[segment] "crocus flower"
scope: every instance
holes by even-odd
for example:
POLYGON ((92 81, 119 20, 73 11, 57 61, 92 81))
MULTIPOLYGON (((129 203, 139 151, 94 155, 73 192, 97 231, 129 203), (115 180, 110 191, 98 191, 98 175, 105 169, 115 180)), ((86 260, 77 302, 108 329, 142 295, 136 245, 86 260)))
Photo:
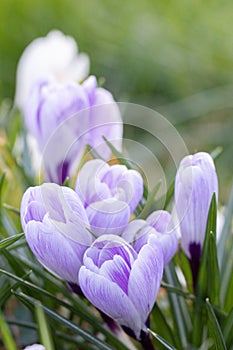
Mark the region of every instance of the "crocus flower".
POLYGON ((23 349, 26 350, 46 350, 44 346, 40 344, 35 344, 28 346, 25 348, 23 349))
POLYGON ((140 341, 143 333, 147 333, 147 328, 146 323, 158 293, 163 273, 163 255, 157 239, 152 234, 147 241, 138 254, 122 237, 111 235, 103 235, 96 240, 84 255, 83 264, 79 273, 79 284, 84 294, 94 306, 112 318, 132 334, 140 341))
POLYGON ((194 285, 195 285, 204 241, 207 221, 209 208, 213 194, 216 193, 216 199, 218 196, 218 182, 215 167, 212 159, 210 155, 204 152, 200 152, 193 155, 187 156, 181 161, 176 177, 175 184, 175 207, 178 217, 181 236, 181 245, 183 250, 191 262, 191 266, 193 271, 194 285))
POLYGON ((168 264, 176 252, 178 247, 178 240, 177 233, 174 226, 171 215, 168 211, 159 210, 150 214, 146 220, 139 220, 141 219, 132 220, 127 226, 121 237, 134 246, 133 247, 138 253, 145 244, 146 244, 150 236, 153 235, 160 242, 163 254, 164 260, 164 265, 168 264))
POLYGON ((121 116, 117 105, 114 101, 112 96, 107 90, 97 87, 96 78, 92 76, 81 85, 77 83, 58 84, 51 81, 43 80, 37 83, 32 90, 24 112, 26 126, 30 132, 36 139, 43 154, 43 161, 46 173, 46 180, 62 184, 67 176, 74 174, 78 163, 84 151, 86 145, 89 144, 106 159, 110 159, 111 151, 102 138, 103 134, 121 151, 123 129, 121 116))
POLYGON ((57 30, 53 30, 45 37, 37 38, 28 45, 24 51, 18 63, 16 81, 16 89, 15 104, 23 110, 31 89, 35 82, 42 79, 52 79, 58 82, 65 83, 71 81, 76 81, 80 82, 86 78, 89 72, 89 57, 85 54, 78 54, 78 48, 76 42, 72 37, 64 35, 63 33, 57 30))
POLYGON ((134 211, 143 195, 143 181, 141 175, 135 170, 129 170, 123 165, 116 164, 111 166, 102 160, 97 159, 89 161, 83 166, 78 175, 76 183, 76 190, 87 212, 88 217, 93 230, 97 235, 109 232, 120 235, 128 223, 130 216, 134 211))
POLYGON ((40 186, 32 187, 25 192, 22 199, 20 212, 21 214, 21 223, 28 243, 32 251, 41 264, 51 272, 60 278, 72 284, 77 284, 79 270, 82 264, 83 255, 88 246, 92 244, 92 237, 88 230, 88 221, 85 210, 77 195, 72 189, 65 187, 61 187, 55 184, 46 183, 40 186))

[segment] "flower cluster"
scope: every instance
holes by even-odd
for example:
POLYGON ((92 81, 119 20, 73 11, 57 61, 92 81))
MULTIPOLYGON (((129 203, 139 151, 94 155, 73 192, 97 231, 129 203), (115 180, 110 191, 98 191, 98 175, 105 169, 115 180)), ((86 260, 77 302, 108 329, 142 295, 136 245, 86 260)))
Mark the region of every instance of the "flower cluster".
POLYGON ((21 220, 27 241, 31 249, 37 258, 48 270, 74 287, 80 286, 83 293, 96 307, 117 321, 121 325, 131 329, 136 337, 140 339, 140 331, 146 331, 146 322, 155 301, 161 281, 164 266, 168 263, 176 251, 178 242, 170 214, 164 211, 158 211, 151 214, 146 221, 137 219, 130 221, 130 218, 142 197, 143 193, 143 183, 141 175, 135 170, 128 170, 124 165, 114 165, 110 166, 102 160, 91 160, 84 165, 77 178, 75 191, 69 188, 52 183, 45 183, 39 186, 29 188, 24 194, 21 205, 21 220))
MULTIPOLYGON (((67 63, 72 62, 72 69, 78 67, 74 43, 70 38, 66 38, 57 32, 53 32, 46 38, 34 43, 25 53, 20 64, 18 76, 23 75, 27 77, 27 97, 22 99, 16 94, 16 101, 23 109, 27 128, 35 137, 42 152, 46 174, 47 183, 27 189, 23 196, 21 204, 21 222, 28 243, 32 251, 41 264, 52 273, 69 284, 75 290, 81 289, 84 296, 99 310, 112 318, 130 334, 139 340, 147 333, 148 319, 159 291, 165 265, 169 263, 178 249, 178 230, 181 236, 181 246, 191 263, 194 281, 196 280, 202 251, 209 207, 213 193, 218 193, 217 177, 212 158, 206 153, 199 153, 184 158, 181 162, 176 176, 174 206, 178 223, 168 211, 158 210, 153 212, 144 220, 137 218, 139 202, 143 206, 145 201, 142 175, 136 170, 128 169, 125 165, 117 164, 111 165, 105 161, 111 157, 111 151, 103 141, 102 134, 120 151, 122 144, 122 122, 119 110, 110 93, 106 90, 97 86, 96 78, 91 76, 81 83, 59 79, 60 75, 56 68, 48 74, 50 60, 45 57, 46 64, 39 75, 33 76, 33 82, 29 83, 27 74, 22 72, 24 59, 28 63, 30 55, 34 56, 33 49, 44 50, 50 55, 47 45, 54 38, 73 48, 70 53, 73 58, 60 62, 63 74, 66 69, 71 73, 71 67, 67 68, 67 63), (74 190, 61 185, 66 177, 74 174, 79 160, 87 144, 94 148, 102 159, 93 159, 86 162, 78 173, 74 190)), ((74 78, 86 76, 78 72, 74 78)), ((33 67, 28 64, 28 70, 33 67)))

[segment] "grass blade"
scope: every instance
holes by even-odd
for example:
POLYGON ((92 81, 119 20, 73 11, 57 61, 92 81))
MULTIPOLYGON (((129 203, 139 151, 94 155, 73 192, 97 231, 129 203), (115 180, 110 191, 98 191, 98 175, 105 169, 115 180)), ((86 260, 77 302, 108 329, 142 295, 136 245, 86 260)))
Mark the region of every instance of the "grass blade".
MULTIPOLYGON (((41 306, 46 314, 50 316, 53 319, 61 324, 62 324, 76 334, 80 336, 85 340, 90 343, 96 346, 100 350, 114 350, 112 347, 101 341, 97 338, 88 332, 83 330, 81 328, 62 316, 58 314, 49 308, 41 304, 41 306)), ((15 295, 20 299, 30 303, 35 306, 38 302, 33 298, 26 295, 22 293, 18 293, 14 292, 15 295)))
POLYGON ((0 327, 3 340, 3 341, 5 345, 6 349, 13 350, 17 350, 17 347, 15 343, 9 328, 5 320, 1 311, 0 309, 0 327))
POLYGON ((227 262, 228 258, 228 254, 226 254, 226 243, 229 231, 231 226, 233 213, 233 184, 232 186, 229 198, 225 217, 224 225, 222 229, 220 240, 218 246, 218 253, 219 263, 221 274, 221 275, 224 274, 225 266, 227 262))
POLYGON ((35 309, 37 317, 39 330, 40 335, 41 343, 45 346, 46 350, 54 350, 54 347, 51 334, 46 317, 45 316, 44 311, 40 303, 38 303, 35 305, 35 309))
POLYGON ((223 336, 225 340, 226 344, 228 344, 233 341, 233 306, 227 318, 224 323, 223 330, 223 336))
POLYGON ((0 241, 0 249, 6 248, 7 247, 11 245, 20 239, 24 237, 24 233, 20 233, 20 234, 15 235, 4 239, 0 241))
POLYGON ((207 297, 206 302, 207 307, 209 322, 209 329, 210 333, 212 336, 213 337, 216 350, 227 350, 223 335, 220 327, 215 314, 212 306, 210 303, 208 298, 207 297))
MULTIPOLYGON (((216 268, 219 264, 214 260, 218 258, 214 252, 216 248, 216 219, 217 213, 216 196, 214 192, 211 202, 209 210, 206 231, 204 243, 202 253, 199 272, 198 276, 197 287, 195 293, 198 299, 205 300, 210 294, 214 301, 216 296, 215 291, 211 291, 212 286, 215 285, 215 281, 211 281, 212 277, 215 280, 215 270, 217 275, 220 272, 216 268), (212 262, 215 266, 210 266, 212 262), (209 237, 214 236, 211 238, 209 237)), ((205 327, 205 312, 201 306, 200 302, 196 302, 194 309, 194 320, 192 338, 193 343, 197 346, 201 346, 203 331, 205 327)))
POLYGON ((170 350, 176 350, 176 348, 169 344, 167 341, 157 334, 149 329, 148 328, 149 333, 161 344, 167 349, 170 350))
MULTIPOLYGON (((186 348, 187 344, 188 344, 187 339, 186 329, 184 325, 185 323, 183 317, 183 315, 180 302, 180 298, 179 296, 174 294, 175 293, 169 293, 168 296, 173 318, 173 320, 176 336, 176 344, 178 348, 186 348)), ((165 274, 166 282, 171 285, 176 285, 175 269, 172 269, 172 263, 169 264, 169 265, 165 267, 165 274)), ((187 313, 188 315, 188 311, 187 309, 187 313)))
POLYGON ((146 203, 143 209, 140 214, 139 214, 137 218, 140 219, 146 219, 149 214, 150 214, 151 208, 154 202, 155 197, 159 190, 162 183, 161 179, 157 184, 152 190, 148 196, 146 203))

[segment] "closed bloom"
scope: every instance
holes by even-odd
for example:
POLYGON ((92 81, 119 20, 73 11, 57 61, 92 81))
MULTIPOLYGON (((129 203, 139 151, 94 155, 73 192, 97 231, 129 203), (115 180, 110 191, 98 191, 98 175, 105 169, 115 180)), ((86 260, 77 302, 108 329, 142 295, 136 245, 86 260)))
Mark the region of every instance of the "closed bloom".
POLYGON ((84 264, 81 268, 79 274, 79 284, 84 294, 90 301, 93 305, 112 318, 132 334, 140 341, 143 333, 147 333, 147 328, 146 323, 158 293, 163 273, 163 256, 158 242, 152 234, 147 242, 138 253, 124 240, 120 237, 112 235, 103 235, 96 240, 84 255, 84 264))
POLYGON ((101 136, 105 135, 121 151, 122 135, 123 131, 121 116, 117 105, 114 101, 112 96, 107 90, 97 87, 95 78, 91 76, 81 85, 77 83, 57 84, 52 81, 44 80, 37 82, 32 90, 24 111, 25 122, 27 127, 30 132, 36 139, 43 154, 43 161, 46 173, 47 180, 62 184, 67 176, 73 175, 84 151, 86 145, 89 144, 107 159, 111 157, 111 152, 101 136))
POLYGON ((163 254, 164 260, 164 265, 167 265, 173 257, 177 250, 178 246, 178 240, 177 233, 174 226, 170 213, 166 211, 160 210, 154 212, 150 214, 146 220, 137 219, 130 222, 123 233, 122 236, 125 240, 133 245, 136 252, 139 252, 143 246, 147 243, 150 236, 153 235, 160 243, 163 254))
POLYGON ((122 233, 128 222, 131 214, 133 213, 143 195, 143 181, 141 175, 135 170, 129 170, 123 165, 116 164, 111 166, 102 160, 97 159, 89 161, 83 166, 78 175, 76 183, 76 190, 83 204, 86 209, 89 220, 94 232, 98 235, 106 232, 110 232, 118 235, 122 233))
POLYGON ((191 261, 191 267, 195 265, 197 271, 193 271, 194 276, 194 285, 197 273, 204 241, 207 221, 209 208, 213 194, 216 193, 216 198, 218 198, 218 182, 215 167, 212 158, 208 153, 201 152, 185 157, 181 162, 176 176, 175 185, 175 207, 178 217, 181 236, 181 246, 187 256, 191 261))
POLYGON ((79 270, 82 264, 83 255, 88 246, 92 244, 92 237, 88 230, 88 221, 85 210, 76 193, 69 188, 47 183, 39 186, 29 188, 24 194, 22 199, 20 211, 21 217, 21 223, 28 243, 32 251, 41 264, 51 272, 67 282, 77 284, 79 270))
POLYGON ((72 37, 64 35, 63 33, 57 30, 53 30, 45 37, 37 38, 28 45, 24 51, 19 61, 17 69, 15 104, 23 110, 29 95, 30 91, 36 81, 43 79, 52 79, 58 82, 65 83, 71 81, 76 81, 80 82, 86 78, 89 72, 89 57, 85 54, 79 54, 77 45, 75 41, 72 37))

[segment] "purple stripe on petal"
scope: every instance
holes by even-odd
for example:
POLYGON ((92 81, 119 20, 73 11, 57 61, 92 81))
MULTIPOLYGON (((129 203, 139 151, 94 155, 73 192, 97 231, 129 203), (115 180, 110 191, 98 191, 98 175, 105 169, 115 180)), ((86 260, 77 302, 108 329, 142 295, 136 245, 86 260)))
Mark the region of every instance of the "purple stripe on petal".
POLYGON ((81 266, 82 262, 82 257, 87 247, 72 243, 66 239, 60 234, 54 234, 53 227, 31 221, 27 226, 25 232, 26 239, 32 251, 43 266, 45 266, 47 269, 60 278, 65 280, 69 282, 78 283, 78 272, 81 266))
POLYGON ((104 248, 101 251, 99 258, 99 268, 106 260, 110 260, 114 258, 114 256, 121 256, 124 260, 130 269, 134 260, 132 260, 137 258, 137 256, 134 250, 128 245, 121 246, 121 245, 114 242, 115 243, 110 243, 106 244, 104 248))
POLYGON ((138 254, 138 258, 133 265, 129 279, 128 290, 128 296, 137 309, 140 304, 140 315, 142 322, 146 321, 152 308, 158 293, 162 279, 164 263, 163 260, 163 255, 160 244, 156 238, 151 234, 149 238, 148 244, 144 245, 138 254))
POLYGON ((108 260, 103 263, 100 268, 99 273, 118 285, 127 295, 128 292, 128 281, 130 273, 130 269, 128 265, 121 256, 117 255, 115 255, 112 260, 108 260))
POLYGON ((84 266, 82 266, 79 273, 79 284, 83 292, 86 297, 92 304, 110 317, 117 321, 121 325, 126 326, 134 330, 136 337, 140 336, 141 329, 145 327, 142 323, 137 308, 133 305, 131 301, 121 288, 117 284, 110 281, 104 276, 97 275, 91 271, 90 271, 84 266))

